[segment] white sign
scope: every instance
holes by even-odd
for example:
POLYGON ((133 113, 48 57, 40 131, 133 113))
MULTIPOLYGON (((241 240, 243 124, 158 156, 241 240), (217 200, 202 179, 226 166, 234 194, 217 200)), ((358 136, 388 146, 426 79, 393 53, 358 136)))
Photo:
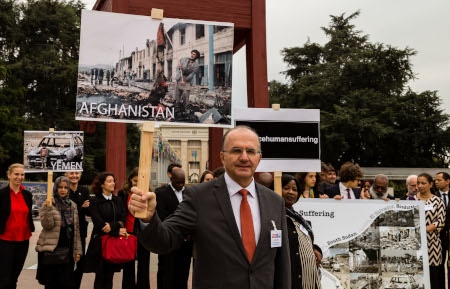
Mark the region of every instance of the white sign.
POLYGON ((346 200, 300 199, 294 206, 295 211, 299 212, 304 218, 311 222, 315 239, 314 242, 323 250, 322 270, 322 289, 357 288, 391 288, 393 283, 398 286, 393 288, 421 288, 430 289, 424 205, 423 202, 407 201, 396 202, 392 201, 364 200, 346 200), (409 287, 397 287, 403 284, 410 284, 409 287))
POLYGON ((258 172, 272 172, 277 170, 291 172, 318 172, 321 170, 320 151, 320 110, 310 109, 282 109, 278 110, 259 108, 243 108, 234 110, 235 120, 235 125, 246 125, 254 129, 258 134, 260 138, 261 148, 263 157, 257 169, 258 172))

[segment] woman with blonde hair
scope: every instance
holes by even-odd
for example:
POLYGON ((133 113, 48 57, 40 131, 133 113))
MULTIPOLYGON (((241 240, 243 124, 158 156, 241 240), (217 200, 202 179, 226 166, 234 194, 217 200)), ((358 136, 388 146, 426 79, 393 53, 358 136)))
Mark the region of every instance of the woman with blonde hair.
POLYGON ((22 184, 25 176, 24 171, 24 165, 16 163, 10 165, 6 173, 9 180, 9 184, 0 190, 0 284, 0 288, 14 289, 17 285, 18 278, 23 267, 28 251, 30 238, 35 229, 32 217, 32 196, 31 192, 27 191, 22 184))

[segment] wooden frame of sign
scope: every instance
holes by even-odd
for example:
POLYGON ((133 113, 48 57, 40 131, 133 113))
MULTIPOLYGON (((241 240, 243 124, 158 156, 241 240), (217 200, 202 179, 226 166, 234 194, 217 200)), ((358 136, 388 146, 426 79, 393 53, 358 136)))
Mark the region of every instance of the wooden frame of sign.
MULTIPOLYGON (((154 0, 150 1, 134 0, 97 0, 92 10, 94 10, 141 15, 150 15, 152 8, 164 9, 164 17, 210 21, 229 22, 234 23, 234 45, 233 52, 237 51, 245 45, 246 49, 247 73, 247 95, 249 107, 269 108, 268 93, 267 64, 266 39, 265 0, 217 0, 188 2, 181 0, 154 0)), ((115 172, 117 184, 126 181, 126 124, 110 122, 106 124, 107 130, 107 145, 106 170, 115 172)), ((209 155, 209 168, 214 169, 222 165, 220 159, 220 148, 223 128, 210 128, 209 155)))

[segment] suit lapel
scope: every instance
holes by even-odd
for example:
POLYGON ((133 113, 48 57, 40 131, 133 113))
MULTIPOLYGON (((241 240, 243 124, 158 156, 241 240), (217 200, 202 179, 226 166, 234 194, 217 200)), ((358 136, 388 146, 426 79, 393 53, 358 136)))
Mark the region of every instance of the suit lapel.
POLYGON ((170 202, 176 206, 178 206, 179 202, 175 192, 170 185, 167 185, 167 192, 171 192, 167 195, 169 195, 170 201, 170 202))
POLYGON ((237 226, 235 217, 232 208, 230 198, 225 181, 224 177, 220 177, 216 182, 214 190, 214 193, 220 207, 225 220, 227 222, 229 229, 239 248, 246 260, 247 260, 246 253, 242 241, 242 239, 237 226))

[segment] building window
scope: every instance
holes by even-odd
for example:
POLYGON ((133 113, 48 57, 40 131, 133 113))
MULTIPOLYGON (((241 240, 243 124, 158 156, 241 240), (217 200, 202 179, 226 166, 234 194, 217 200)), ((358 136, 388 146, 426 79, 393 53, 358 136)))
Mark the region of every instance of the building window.
POLYGON ((169 140, 169 144, 173 147, 181 147, 181 141, 179 140, 169 140))
POLYGON ((212 33, 216 33, 226 29, 227 28, 229 27, 227 26, 219 26, 215 25, 214 28, 214 32, 212 33))
POLYGON ((186 41, 185 28, 181 28, 183 29, 180 29, 180 45, 184 45, 186 41))
POLYGON ((188 147, 196 147, 200 148, 201 146, 201 140, 188 140, 188 147))
POLYGON ((203 38, 205 35, 205 26, 201 24, 197 24, 195 25, 196 29, 196 39, 203 38))

